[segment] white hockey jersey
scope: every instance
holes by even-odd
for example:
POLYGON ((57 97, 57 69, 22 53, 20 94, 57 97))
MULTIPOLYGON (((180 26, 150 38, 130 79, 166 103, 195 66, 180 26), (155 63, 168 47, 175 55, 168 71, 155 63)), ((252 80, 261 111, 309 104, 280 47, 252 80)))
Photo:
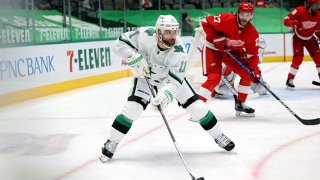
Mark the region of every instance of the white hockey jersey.
POLYGON ((176 44, 171 48, 164 51, 160 50, 157 45, 156 27, 142 27, 137 30, 124 33, 118 38, 114 47, 114 52, 119 56, 124 59, 126 59, 136 52, 142 54, 147 61, 150 69, 150 76, 148 76, 150 83, 154 86, 158 86, 162 87, 164 85, 175 95, 176 95, 178 87, 182 85, 185 77, 185 71, 187 63, 187 53, 183 43, 178 35, 176 38, 176 44))

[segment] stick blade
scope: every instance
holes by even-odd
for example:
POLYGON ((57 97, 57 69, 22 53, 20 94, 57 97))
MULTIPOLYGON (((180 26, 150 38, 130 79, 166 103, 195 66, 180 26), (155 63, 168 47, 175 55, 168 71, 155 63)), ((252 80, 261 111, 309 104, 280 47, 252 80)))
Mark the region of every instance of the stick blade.
POLYGON ((312 81, 312 84, 318 86, 320 86, 320 82, 314 81, 312 81))
POLYGON ((204 177, 200 177, 195 180, 205 180, 204 177))
POLYGON ((315 118, 317 119, 299 119, 302 124, 307 125, 316 125, 320 124, 320 118, 315 118))

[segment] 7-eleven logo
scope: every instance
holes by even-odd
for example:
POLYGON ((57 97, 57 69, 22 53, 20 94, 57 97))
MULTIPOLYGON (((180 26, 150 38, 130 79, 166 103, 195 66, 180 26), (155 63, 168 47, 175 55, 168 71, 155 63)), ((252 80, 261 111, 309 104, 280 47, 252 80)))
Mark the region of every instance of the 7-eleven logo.
POLYGON ((77 70, 80 71, 90 70, 100 68, 108 67, 112 65, 111 56, 109 47, 101 47, 99 48, 91 48, 79 49, 75 51, 73 50, 68 50, 66 54, 69 58, 69 71, 71 72, 75 71, 74 67, 77 67, 77 70), (73 66, 73 64, 77 65, 78 66, 73 66))

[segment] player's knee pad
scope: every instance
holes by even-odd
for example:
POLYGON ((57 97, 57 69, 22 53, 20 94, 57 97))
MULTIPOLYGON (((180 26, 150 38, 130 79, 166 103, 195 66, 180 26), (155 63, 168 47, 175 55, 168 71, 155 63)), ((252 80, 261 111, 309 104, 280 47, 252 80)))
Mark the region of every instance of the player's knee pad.
POLYGON ((121 114, 125 116, 127 118, 133 121, 137 119, 140 116, 144 109, 141 104, 138 103, 134 101, 128 101, 124 107, 123 108, 121 114))
POLYGON ((121 135, 119 134, 127 134, 127 133, 130 129, 131 128, 134 121, 140 116, 143 111, 143 107, 138 103, 133 101, 127 101, 127 102, 123 108, 121 114, 118 115, 115 119, 112 125, 115 131, 114 130, 113 134, 118 134, 120 137, 121 135))
POLYGON ((136 96, 131 96, 130 95, 127 102, 123 108, 121 114, 118 115, 112 125, 115 131, 112 133, 117 134, 117 132, 121 133, 119 134, 117 135, 121 136, 120 134, 126 134, 130 129, 133 123, 141 114, 145 108, 147 106, 148 102, 144 103, 141 101, 144 99, 137 97, 136 97, 134 101, 132 98, 136 96), (131 101, 130 98, 130 96, 131 97, 131 101), (145 107, 143 106, 144 104, 145 106, 145 107))
POLYGON ((188 105, 187 110, 190 114, 192 120, 194 121, 198 121, 204 130, 209 130, 213 128, 217 123, 217 120, 213 114, 206 106, 204 102, 200 100, 197 100, 189 106, 188 105))
POLYGON ((145 110, 149 103, 149 101, 141 97, 137 96, 136 96, 132 95, 134 96, 129 96, 127 100, 130 101, 135 102, 139 104, 143 107, 143 110, 145 110))
POLYGON ((197 94, 193 95, 195 96, 190 97, 187 101, 182 104, 178 102, 178 105, 183 107, 185 109, 195 102, 195 101, 199 100, 199 95, 197 94))
POLYGON ((203 101, 200 100, 196 100, 196 101, 189 105, 186 109, 190 115, 192 119, 196 121, 200 120, 204 117, 205 117, 209 110, 203 101))

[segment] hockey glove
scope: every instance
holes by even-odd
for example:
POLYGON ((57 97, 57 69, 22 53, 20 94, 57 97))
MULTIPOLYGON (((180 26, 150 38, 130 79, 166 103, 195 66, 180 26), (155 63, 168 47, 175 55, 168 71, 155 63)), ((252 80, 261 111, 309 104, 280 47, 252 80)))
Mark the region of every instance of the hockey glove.
POLYGON ((200 27, 195 28, 195 39, 197 36, 201 37, 205 37, 206 35, 206 34, 203 29, 202 26, 198 26, 200 27))
POLYGON ((131 68, 132 71, 134 76, 143 78, 145 76, 150 73, 147 61, 146 60, 142 55, 138 53, 134 53, 133 55, 129 56, 126 60, 126 61, 131 68))
POLYGON ((252 71, 254 75, 253 83, 254 81, 257 85, 258 81, 256 80, 260 80, 261 76, 261 71, 259 67, 257 66, 255 66, 252 71))
POLYGON ((161 90, 154 99, 151 100, 151 104, 156 107, 158 107, 160 105, 163 110, 173 101, 173 96, 171 92, 169 90, 165 89, 166 90, 161 90))
POLYGON ((293 27, 297 29, 302 30, 303 28, 303 26, 301 22, 300 21, 294 20, 292 24, 293 27))
POLYGON ((226 38, 223 36, 217 36, 217 38, 213 40, 213 44, 216 49, 222 52, 223 52, 226 46, 227 40, 226 42, 226 38))
MULTIPOLYGON (((260 95, 267 95, 267 91, 261 84, 251 83, 251 87, 250 85, 251 90, 255 93, 258 93, 260 95)), ((260 81, 264 83, 263 84, 267 87, 270 88, 270 85, 265 82, 262 77, 261 77, 260 81)))

